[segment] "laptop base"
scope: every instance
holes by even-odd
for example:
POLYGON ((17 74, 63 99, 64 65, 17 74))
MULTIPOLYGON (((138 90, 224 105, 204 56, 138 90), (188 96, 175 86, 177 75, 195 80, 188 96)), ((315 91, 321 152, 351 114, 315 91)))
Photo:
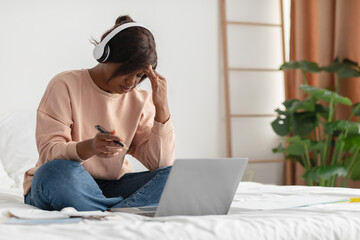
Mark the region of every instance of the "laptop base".
POLYGON ((155 213, 156 213, 157 207, 132 207, 128 208, 113 208, 109 209, 109 211, 114 212, 120 212, 134 214, 150 217, 154 217, 155 213))

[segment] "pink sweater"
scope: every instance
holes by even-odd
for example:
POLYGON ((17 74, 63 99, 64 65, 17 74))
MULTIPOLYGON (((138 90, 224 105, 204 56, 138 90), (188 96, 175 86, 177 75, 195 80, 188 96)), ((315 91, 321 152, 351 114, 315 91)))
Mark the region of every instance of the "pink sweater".
POLYGON ((128 161, 124 158, 125 154, 129 154, 136 158, 147 168, 151 170, 166 166, 172 165, 174 160, 175 138, 171 119, 164 124, 154 121, 155 111, 150 92, 136 88, 127 94, 113 94, 103 91, 93 82, 87 69, 83 70, 69 71, 58 74, 51 80, 40 103, 37 113, 36 140, 39 156, 36 166, 25 172, 24 181, 24 196, 30 191, 33 176, 38 168, 45 163, 54 159, 63 159, 81 162, 86 171, 93 177, 98 179, 115 180, 132 170, 131 166, 128 161), (97 134, 96 123, 108 130, 116 130, 116 135, 123 139, 125 144, 130 147, 128 151, 124 150, 118 155, 111 158, 101 158, 94 156, 84 161, 78 156, 76 149, 77 142, 92 138, 97 134))

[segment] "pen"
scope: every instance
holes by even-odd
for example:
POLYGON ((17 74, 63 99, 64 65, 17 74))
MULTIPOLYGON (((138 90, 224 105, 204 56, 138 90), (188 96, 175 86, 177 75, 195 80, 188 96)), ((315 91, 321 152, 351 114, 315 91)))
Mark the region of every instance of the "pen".
POLYGON ((350 203, 359 202, 360 202, 360 197, 350 197, 349 200, 350 203))
MULTIPOLYGON (((107 134, 111 134, 111 133, 107 131, 102 127, 100 125, 96 125, 95 127, 99 132, 107 134)), ((120 142, 120 141, 115 140, 112 142, 114 142, 119 145, 123 147, 123 148, 127 150, 129 149, 125 144, 120 142)))
POLYGON ((346 200, 339 201, 333 202, 331 203, 346 203, 344 202, 351 203, 359 203, 360 201, 360 197, 351 197, 346 200))

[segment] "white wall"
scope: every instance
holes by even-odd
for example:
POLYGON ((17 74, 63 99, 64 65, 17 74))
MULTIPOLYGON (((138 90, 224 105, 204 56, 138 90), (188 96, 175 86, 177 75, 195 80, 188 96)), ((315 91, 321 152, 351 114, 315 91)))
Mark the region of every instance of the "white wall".
MULTIPOLYGON (((222 157, 226 155, 224 97, 221 46, 221 37, 219 11, 219 0, 46 0, 0 0, 0 113, 25 110, 35 111, 49 81, 55 74, 67 70, 93 67, 97 63, 92 56, 93 45, 89 41, 91 37, 98 39, 105 31, 113 26, 115 20, 119 15, 130 14, 135 21, 143 23, 151 29, 156 40, 159 59, 158 69, 168 80, 168 96, 177 139, 176 158, 205 157, 222 157)), ((232 103, 231 108, 234 113, 274 113, 274 109, 280 106, 283 98, 282 74, 278 72, 263 72, 256 75, 252 72, 230 72, 231 97, 232 103)), ((278 68, 281 62, 280 31, 276 28, 271 29, 260 27, 230 26, 227 33, 234 38, 229 43, 229 62, 232 67, 267 67, 278 68)), ((248 157, 252 160, 282 159, 282 155, 273 155, 271 148, 277 146, 279 140, 272 131, 270 124, 274 117, 258 118, 233 119, 234 131, 232 137, 235 157, 248 157)), ((228 19, 238 21, 279 23, 279 0, 227 0, 228 19)), ((282 162, 270 162, 265 164, 255 163, 249 165, 244 178, 260 182, 281 184, 282 172, 282 162)), ((150 90, 148 81, 140 87, 150 90)), ((289 0, 285 0, 287 15, 289 8, 289 0)))
MULTIPOLYGON (((0 112, 31 110, 35 111, 49 80, 59 72, 72 69, 89 68, 97 63, 92 57, 93 45, 88 41, 92 37, 98 39, 109 28, 113 26, 115 20, 119 15, 128 14, 136 21, 143 23, 151 29, 156 39, 159 59, 158 71, 167 77, 169 101, 177 138, 176 157, 215 157, 223 155, 225 144, 219 128, 223 123, 218 113, 220 107, 219 100, 220 96, 219 81, 219 35, 218 0, 150 0, 59 0, 55 1, 47 0, 0 0, 0 112)), ((142 87, 149 89, 149 85, 145 83, 142 87)))

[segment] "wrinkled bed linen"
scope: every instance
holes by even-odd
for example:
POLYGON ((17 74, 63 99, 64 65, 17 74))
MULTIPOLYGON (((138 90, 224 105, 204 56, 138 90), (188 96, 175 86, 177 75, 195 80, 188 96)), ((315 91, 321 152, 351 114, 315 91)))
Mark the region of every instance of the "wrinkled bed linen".
MULTIPOLYGON (((242 204, 248 201, 271 200, 291 195, 308 196, 323 196, 356 197, 360 196, 360 189, 311 187, 303 186, 278 186, 247 182, 241 182, 228 215, 220 216, 179 216, 155 218, 151 218, 123 213, 117 213, 103 221, 85 220, 79 223, 44 225, 14 225, 0 224, 0 239, 74 239, 78 240, 105 239, 205 239, 282 239, 286 240, 293 239, 355 239, 360 239, 360 203, 342 203, 313 205, 308 207, 261 211, 241 209, 242 204)), ((5 217, 10 208, 33 208, 24 204, 21 190, 0 188, 0 216, 5 217)))

